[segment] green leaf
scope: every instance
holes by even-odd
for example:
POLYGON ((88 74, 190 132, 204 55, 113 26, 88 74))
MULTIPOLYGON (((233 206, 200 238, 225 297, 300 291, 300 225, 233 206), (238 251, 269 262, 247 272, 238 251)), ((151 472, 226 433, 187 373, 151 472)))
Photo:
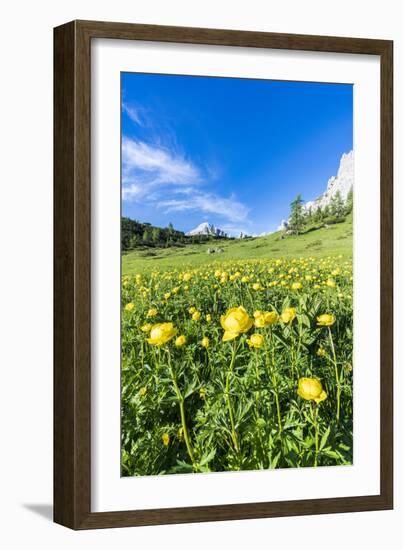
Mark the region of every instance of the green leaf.
POLYGON ((330 426, 329 426, 323 435, 321 439, 319 449, 320 451, 324 448, 330 433, 330 426))

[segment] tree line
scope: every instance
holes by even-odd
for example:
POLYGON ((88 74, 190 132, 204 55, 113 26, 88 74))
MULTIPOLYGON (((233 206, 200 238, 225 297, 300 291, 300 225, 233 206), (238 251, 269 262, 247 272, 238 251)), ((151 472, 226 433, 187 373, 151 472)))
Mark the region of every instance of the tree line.
POLYGON ((202 244, 217 239, 212 235, 200 235, 188 236, 183 232, 175 229, 170 222, 167 227, 163 228, 147 223, 142 223, 136 220, 133 220, 127 217, 122 217, 121 222, 121 248, 123 252, 141 247, 160 247, 185 246, 191 244, 202 244))
POLYGON ((353 209, 353 190, 351 188, 347 196, 345 202, 342 197, 340 191, 336 192, 331 199, 329 204, 322 208, 320 206, 314 210, 304 208, 301 194, 297 195, 290 205, 291 210, 287 228, 297 234, 314 227, 316 225, 330 224, 337 223, 344 221, 347 215, 351 213, 353 209))

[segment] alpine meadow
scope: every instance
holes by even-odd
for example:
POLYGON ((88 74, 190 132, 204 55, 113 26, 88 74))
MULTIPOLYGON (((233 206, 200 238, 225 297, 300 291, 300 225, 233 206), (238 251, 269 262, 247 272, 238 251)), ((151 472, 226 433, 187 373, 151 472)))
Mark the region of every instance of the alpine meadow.
POLYGON ((353 208, 354 167, 352 85, 336 84, 122 73, 122 88, 121 363, 121 476, 134 476, 353 465, 353 208))

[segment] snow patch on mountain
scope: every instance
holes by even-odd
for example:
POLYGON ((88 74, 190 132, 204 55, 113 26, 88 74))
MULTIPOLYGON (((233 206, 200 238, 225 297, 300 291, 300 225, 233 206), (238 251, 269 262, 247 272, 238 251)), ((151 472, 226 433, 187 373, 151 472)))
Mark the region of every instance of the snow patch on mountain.
POLYGON ((203 222, 193 229, 186 233, 186 236, 204 235, 208 235, 220 237, 224 237, 228 235, 222 230, 216 227, 208 222, 203 222))

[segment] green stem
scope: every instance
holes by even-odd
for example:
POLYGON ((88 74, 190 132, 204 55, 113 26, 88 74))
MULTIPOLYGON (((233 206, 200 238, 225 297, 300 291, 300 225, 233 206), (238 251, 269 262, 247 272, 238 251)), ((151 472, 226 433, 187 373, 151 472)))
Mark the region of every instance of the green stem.
POLYGON ((319 439, 318 441, 319 435, 317 417, 317 413, 318 405, 313 405, 312 403, 312 415, 315 432, 315 450, 314 467, 317 467, 317 462, 319 450, 319 439))
POLYGON ((231 436, 233 443, 235 451, 239 453, 239 447, 237 435, 235 427, 234 417, 231 399, 230 394, 230 380, 233 370, 235 359, 236 352, 237 348, 235 340, 234 341, 232 351, 232 355, 230 364, 226 379, 225 393, 227 404, 227 406, 230 418, 231 428, 231 436))
POLYGON ((277 376, 275 362, 275 358, 273 340, 272 332, 270 329, 270 336, 271 358, 271 376, 274 390, 275 394, 275 400, 276 404, 277 416, 279 432, 282 433, 282 429, 281 414, 279 400, 277 381, 277 376))
POLYGON ((184 399, 178 385, 175 373, 174 373, 171 362, 170 353, 167 349, 168 363, 170 373, 176 396, 177 396, 180 411, 181 423, 186 447, 194 469, 197 470, 197 465, 194 458, 194 454, 187 427, 185 411, 184 403, 184 399))
POLYGON ((330 327, 328 327, 328 331, 331 349, 332 351, 334 367, 335 371, 336 387, 337 387, 336 394, 337 403, 336 410, 336 417, 337 421, 339 421, 340 415, 340 405, 341 389, 337 364, 337 360, 334 345, 331 331, 330 327))

